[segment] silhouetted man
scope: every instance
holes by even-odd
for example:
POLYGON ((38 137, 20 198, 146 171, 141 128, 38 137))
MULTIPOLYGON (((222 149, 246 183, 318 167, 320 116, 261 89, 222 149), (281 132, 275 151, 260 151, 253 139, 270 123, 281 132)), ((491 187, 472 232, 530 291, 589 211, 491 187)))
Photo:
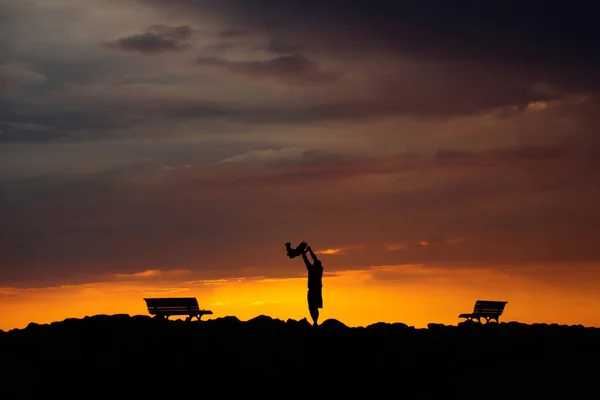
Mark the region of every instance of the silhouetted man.
POLYGON ((322 290, 322 285, 323 267, 321 262, 316 256, 312 250, 311 246, 308 246, 305 251, 302 252, 302 257, 308 271, 308 291, 307 298, 309 311, 315 327, 318 325, 319 309, 323 307, 322 290), (307 252, 310 253, 313 263, 311 264, 306 254, 307 252))

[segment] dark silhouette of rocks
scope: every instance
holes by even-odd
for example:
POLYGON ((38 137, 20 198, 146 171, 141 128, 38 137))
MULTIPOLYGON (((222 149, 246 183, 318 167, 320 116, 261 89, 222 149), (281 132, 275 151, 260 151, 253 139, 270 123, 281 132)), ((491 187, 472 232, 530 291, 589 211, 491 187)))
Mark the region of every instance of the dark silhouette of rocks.
POLYGON ((0 332, 0 350, 4 391, 12 398, 25 398, 37 395, 77 398, 87 391, 96 395, 103 391, 115 398, 162 398, 164 390, 168 397, 195 395, 200 386, 212 386, 223 398, 235 394, 275 397, 285 393, 330 393, 335 396, 378 395, 390 397, 441 395, 475 398, 494 398, 528 394, 537 396, 567 393, 571 396, 595 389, 595 382, 600 370, 600 328, 507 322, 487 324, 463 323, 453 326, 431 323, 426 329, 419 329, 400 323, 378 323, 364 327, 348 327, 340 321, 329 319, 316 328, 305 319, 283 321, 262 315, 247 321, 227 317, 198 322, 156 320, 147 316, 97 315, 47 324, 30 323, 26 328, 0 332))

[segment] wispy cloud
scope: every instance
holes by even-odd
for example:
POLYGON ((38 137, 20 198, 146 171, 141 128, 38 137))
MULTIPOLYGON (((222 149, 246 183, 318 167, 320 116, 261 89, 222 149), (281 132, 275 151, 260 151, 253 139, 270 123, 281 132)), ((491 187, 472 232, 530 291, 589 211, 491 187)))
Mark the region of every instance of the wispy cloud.
POLYGON ((317 62, 310 60, 298 55, 282 56, 271 59, 258 61, 228 61, 224 59, 216 57, 202 57, 197 59, 198 65, 223 69, 229 72, 245 76, 254 79, 264 78, 281 80, 289 83, 312 84, 328 83, 339 79, 340 75, 335 72, 323 69, 317 62))
POLYGON ((329 248, 331 249, 327 249, 315 252, 317 254, 331 255, 342 254, 344 253, 344 249, 335 249, 329 248))
POLYGON ((129 274, 116 274, 115 276, 118 278, 140 278, 153 277, 158 276, 163 274, 160 270, 147 270, 141 272, 129 274))
POLYGON ((399 242, 401 243, 387 243, 384 245, 387 250, 392 252, 406 250, 409 248, 408 244, 399 242))
POLYGON ((208 305, 213 306, 217 306, 215 307, 229 305, 233 303, 232 301, 216 301, 218 302, 213 302, 208 305))
POLYGON ((165 271, 157 269, 153 269, 151 270, 146 270, 141 272, 128 274, 115 274, 114 277, 120 279, 128 279, 147 278, 151 278, 160 276, 173 275, 179 275, 188 273, 190 271, 184 270, 169 270, 165 271))
POLYGON ((218 161, 218 164, 231 163, 243 163, 247 162, 262 163, 277 163, 295 160, 293 161, 301 160, 303 156, 304 150, 294 147, 289 148, 257 150, 253 150, 245 153, 228 157, 218 161))
POLYGON ((261 283, 271 283, 284 282, 292 280, 296 280, 299 279, 304 280, 304 278, 290 277, 286 278, 270 278, 260 279, 256 280, 256 282, 261 283))
POLYGON ((175 288, 168 288, 152 289, 144 290, 143 293, 148 294, 160 294, 173 293, 186 292, 190 290, 189 288, 179 287, 175 288))
MULTIPOLYGON (((230 282, 233 280, 225 279, 215 279, 213 280, 196 280, 188 281, 184 282, 187 284, 194 285, 220 285, 225 284, 230 282)), ((238 281, 239 281, 239 279, 235 280, 232 281, 238 281)))
POLYGON ((0 298, 6 298, 15 296, 19 293, 16 289, 12 288, 4 288, 0 287, 0 298))
POLYGON ((322 250, 315 251, 315 254, 330 255, 345 255, 347 252, 364 248, 364 246, 362 245, 352 245, 354 246, 350 246, 335 248, 329 248, 322 250))
POLYGON ((403 251, 411 249, 409 248, 422 247, 427 247, 435 245, 452 245, 464 242, 465 239, 461 237, 453 237, 448 239, 441 239, 439 238, 427 240, 421 240, 414 242, 407 242, 385 243, 384 246, 387 251, 392 252, 403 251))
POLYGON ((106 42, 105 47, 112 49, 118 49, 123 51, 136 52, 144 54, 156 54, 171 51, 182 51, 192 46, 189 40, 193 30, 188 26, 179 26, 173 27, 162 25, 153 25, 146 32, 125 37, 120 38, 114 41, 106 42))

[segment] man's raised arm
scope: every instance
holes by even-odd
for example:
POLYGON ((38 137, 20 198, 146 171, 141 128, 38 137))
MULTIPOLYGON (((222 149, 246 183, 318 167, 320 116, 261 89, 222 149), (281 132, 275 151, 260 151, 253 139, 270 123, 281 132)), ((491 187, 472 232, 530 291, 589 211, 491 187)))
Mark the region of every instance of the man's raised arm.
MULTIPOLYGON (((308 259, 306 254, 306 250, 304 251, 302 251, 301 255, 303 260, 305 264, 307 269, 309 269, 313 266, 312 265, 308 259)), ((309 248, 310 250, 310 247, 309 248)))
POLYGON ((310 254, 312 259, 313 259, 313 262, 317 262, 319 261, 314 252, 313 252, 311 247, 309 246, 307 249, 310 254))

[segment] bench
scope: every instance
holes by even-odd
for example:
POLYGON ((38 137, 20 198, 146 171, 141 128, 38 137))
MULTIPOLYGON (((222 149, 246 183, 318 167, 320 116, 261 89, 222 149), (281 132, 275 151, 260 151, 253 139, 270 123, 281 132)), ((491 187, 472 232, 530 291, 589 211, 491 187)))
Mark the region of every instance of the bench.
POLYGON ((145 298, 149 313, 160 319, 167 319, 171 316, 176 315, 187 315, 186 321, 190 321, 195 316, 200 322, 201 316, 214 313, 212 311, 200 309, 196 298, 145 298))
POLYGON ((481 323, 481 318, 485 319, 487 324, 491 320, 495 320, 498 324, 498 319, 502 314, 504 309, 507 302, 501 301, 477 300, 472 313, 468 313, 460 314, 458 318, 466 318, 467 321, 477 320, 477 322, 481 323))

